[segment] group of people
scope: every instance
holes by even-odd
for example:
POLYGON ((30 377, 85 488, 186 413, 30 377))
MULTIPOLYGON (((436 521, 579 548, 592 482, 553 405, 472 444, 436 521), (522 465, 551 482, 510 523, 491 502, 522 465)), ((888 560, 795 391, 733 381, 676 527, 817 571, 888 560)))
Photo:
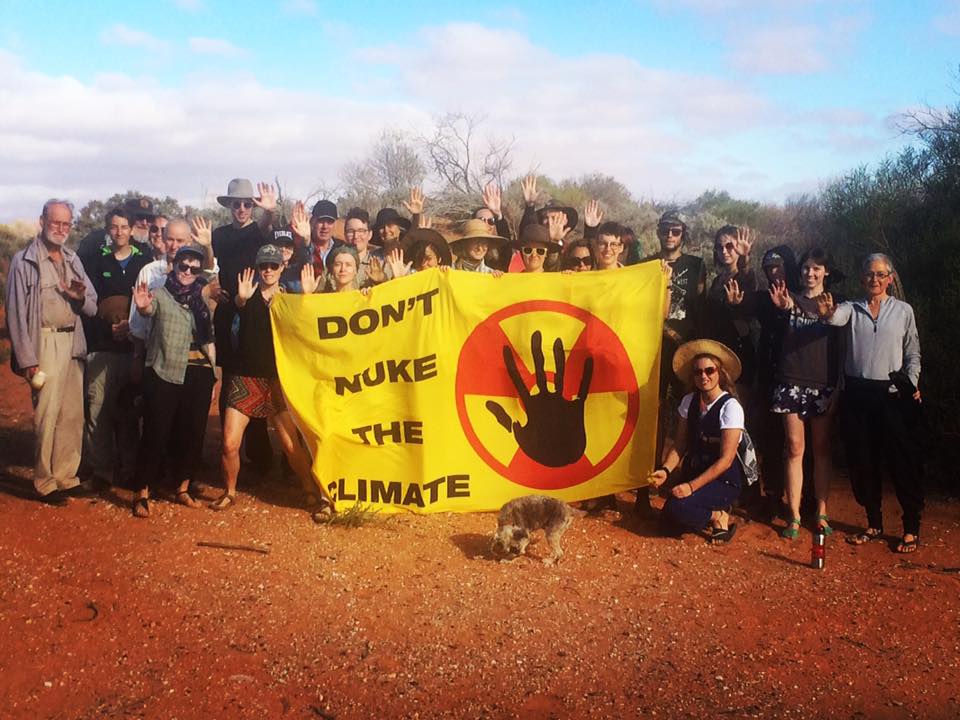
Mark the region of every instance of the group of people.
MULTIPOLYGON (((775 515, 786 498, 785 539, 799 536, 805 473, 811 477, 817 527, 831 533, 827 509, 835 415, 846 443, 854 493, 867 514, 867 529, 848 539, 861 544, 882 536, 880 477, 888 467, 903 513, 902 553, 917 549, 923 503, 921 463, 909 432, 919 410, 920 352, 912 308, 888 294, 895 270, 886 255, 868 256, 860 272, 866 299, 842 303, 829 292, 840 274, 823 248, 810 248, 798 261, 787 245, 765 253, 759 266, 767 281, 763 290, 751 262, 752 234, 745 228, 723 226, 714 238, 715 277, 707 285, 707 263, 690 253, 690 229, 679 212, 664 212, 657 225, 658 253, 643 259, 633 230, 604 218, 598 202, 586 203, 581 234, 577 210, 552 201, 538 208, 535 176, 521 182, 525 208, 515 238, 503 213, 500 188, 486 187, 481 205, 451 239, 432 226, 420 189, 411 190, 407 218, 392 207, 371 215, 357 207, 342 217, 331 200, 295 204, 288 222, 279 217, 274 188, 235 178, 218 202, 230 211, 231 222, 214 230, 204 219, 163 218, 148 198, 134 198, 107 213, 104 227, 82 239, 75 253, 65 246, 73 224, 73 205, 53 198, 43 206, 38 236, 12 259, 6 299, 14 368, 31 384, 35 411, 36 457, 33 485, 42 501, 61 504, 65 494, 119 484, 134 489, 133 515, 149 518, 151 493, 167 476, 181 505, 199 507, 191 486, 198 470, 213 390, 220 374, 221 459, 224 491, 209 507, 222 511, 234 505, 242 448, 253 466, 266 470, 273 460, 266 423, 273 423, 290 472, 300 480, 310 511, 319 522, 333 517, 333 504, 311 474, 310 458, 283 399, 274 355, 269 306, 278 293, 352 292, 432 267, 479 273, 601 271, 657 259, 667 274, 670 294, 663 334, 659 463, 649 482, 668 497, 661 516, 680 530, 705 531, 713 543, 732 539, 731 507, 750 500, 747 429, 757 438, 764 497, 775 515)), ((638 509, 650 510, 646 493, 638 494, 638 509)))

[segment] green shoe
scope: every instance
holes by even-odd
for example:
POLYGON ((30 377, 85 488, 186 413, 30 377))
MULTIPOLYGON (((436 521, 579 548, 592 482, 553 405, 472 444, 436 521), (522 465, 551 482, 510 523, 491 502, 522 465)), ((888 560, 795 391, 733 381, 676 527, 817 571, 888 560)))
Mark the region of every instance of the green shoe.
POLYGON ((829 536, 833 534, 833 528, 829 524, 829 516, 824 514, 817 517, 817 521, 818 526, 822 529, 825 536, 829 536))
POLYGON ((798 519, 789 520, 788 526, 781 531, 781 537, 792 540, 797 538, 799 534, 799 530, 802 522, 798 519))

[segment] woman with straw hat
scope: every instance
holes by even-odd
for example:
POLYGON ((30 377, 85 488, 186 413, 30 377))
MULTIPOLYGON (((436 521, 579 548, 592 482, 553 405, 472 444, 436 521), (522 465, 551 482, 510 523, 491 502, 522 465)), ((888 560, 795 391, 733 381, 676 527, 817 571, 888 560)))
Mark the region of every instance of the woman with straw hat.
POLYGON ((450 243, 450 248, 457 258, 453 266, 456 269, 495 275, 499 272, 485 264, 485 258, 491 248, 498 250, 509 242, 506 238, 496 234, 490 224, 482 219, 469 219, 464 224, 462 237, 450 243))
POLYGON ((666 485, 670 492, 664 508, 665 516, 682 529, 699 532, 709 525, 711 529, 708 539, 713 543, 726 543, 735 535, 736 525, 729 523, 729 508, 739 495, 745 474, 736 454, 744 427, 744 411, 734 394, 735 383, 741 372, 740 361, 731 349, 719 342, 702 339, 688 342, 680 346, 673 358, 673 370, 691 391, 682 398, 678 412, 681 419, 677 427, 674 446, 668 452, 662 464, 649 477, 654 486, 666 485), (683 461, 679 479, 671 477, 683 461))

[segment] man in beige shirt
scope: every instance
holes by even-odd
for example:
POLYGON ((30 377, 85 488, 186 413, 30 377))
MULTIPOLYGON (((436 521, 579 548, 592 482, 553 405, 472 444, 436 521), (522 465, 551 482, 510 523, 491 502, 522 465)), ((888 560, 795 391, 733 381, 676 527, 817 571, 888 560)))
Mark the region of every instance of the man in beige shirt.
POLYGON ((40 233, 29 245, 15 255, 10 266, 6 300, 8 326, 10 330, 13 368, 30 382, 33 394, 35 443, 34 487, 42 500, 60 505, 64 500, 58 492, 77 487, 84 417, 83 404, 83 365, 86 354, 86 343, 79 316, 96 314, 96 294, 76 254, 63 246, 72 228, 73 206, 65 200, 50 200, 44 206, 40 221, 40 233))

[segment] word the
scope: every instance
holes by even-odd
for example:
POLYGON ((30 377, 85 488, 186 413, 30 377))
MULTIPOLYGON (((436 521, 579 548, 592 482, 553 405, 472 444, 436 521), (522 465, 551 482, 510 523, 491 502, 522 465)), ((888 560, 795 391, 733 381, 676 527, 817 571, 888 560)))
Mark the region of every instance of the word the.
POLYGON ((423 421, 395 421, 388 424, 380 423, 354 428, 350 431, 359 437, 366 446, 372 444, 368 435, 372 432, 373 442, 377 445, 383 445, 388 438, 394 443, 423 444, 423 421))

